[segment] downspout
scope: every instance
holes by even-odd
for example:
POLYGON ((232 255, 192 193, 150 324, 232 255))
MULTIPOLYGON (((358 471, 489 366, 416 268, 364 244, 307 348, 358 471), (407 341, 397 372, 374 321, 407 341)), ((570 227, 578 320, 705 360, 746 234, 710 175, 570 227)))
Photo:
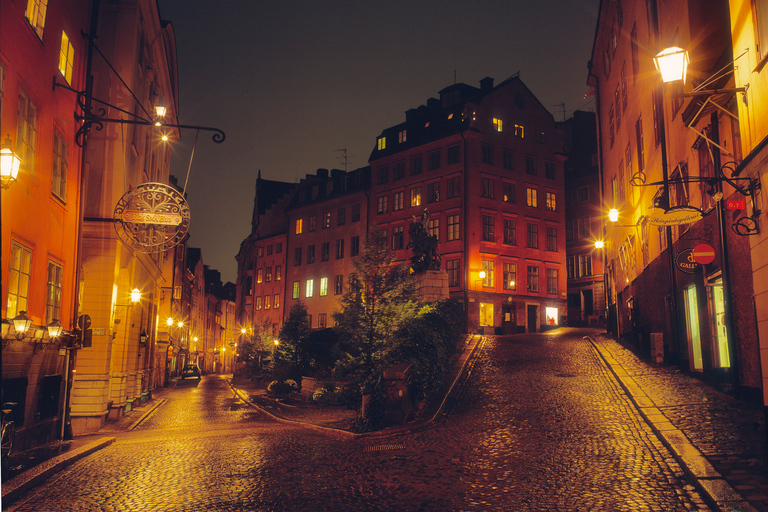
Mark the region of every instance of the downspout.
MULTIPOLYGON (((87 184, 88 165, 86 157, 87 133, 83 133, 81 153, 80 184, 78 192, 79 206, 76 240, 76 254, 74 272, 73 301, 71 329, 74 330, 78 323, 80 306, 79 299, 81 286, 80 282, 82 258, 83 234, 85 211, 85 191, 87 184)), ((84 113, 90 111, 93 88, 93 82, 92 69, 94 40, 98 26, 99 0, 93 0, 91 14, 88 38, 88 48, 86 58, 84 109, 84 113)), ((60 437, 64 441, 66 426, 71 420, 71 398, 74 375, 76 371, 77 352, 75 346, 76 340, 72 339, 72 347, 67 349, 67 359, 65 381, 64 409, 62 413, 62 421, 60 437)))
MULTIPOLYGON (((730 270, 727 239, 727 227, 724 209, 724 202, 721 198, 716 205, 720 238, 721 264, 724 302, 725 324, 731 371, 731 383, 736 386, 739 382, 739 368, 736 348, 735 331, 733 327, 733 314, 730 270)), ((712 129, 712 140, 719 141, 719 120, 717 112, 713 112, 710 116, 710 125, 712 129)), ((721 154, 718 146, 712 145, 712 155, 714 168, 719 170, 721 165, 721 154)), ((722 194, 722 182, 717 182, 717 190, 722 194)))
POLYGON ((468 157, 467 153, 468 143, 464 135, 464 129, 459 133, 463 141, 464 177, 464 193, 462 198, 463 208, 463 233, 464 231, 463 244, 464 248, 463 253, 464 282, 463 284, 464 292, 465 332, 469 333, 469 293, 468 295, 470 280, 469 257, 469 236, 468 227, 469 223, 468 219, 469 209, 468 203, 469 195, 468 157))
MULTIPOLYGON (((589 77, 594 77, 596 121, 598 162, 598 170, 600 189, 600 203, 602 209, 605 205, 603 152, 601 143, 602 139, 600 118, 600 90, 599 77, 592 72, 593 64, 591 59, 587 64, 588 72, 588 86, 590 81, 589 77)), ((604 245, 601 251, 602 255, 602 264, 604 295, 604 314, 606 321, 606 330, 609 332, 610 321, 609 316, 610 311, 609 304, 612 297, 611 292, 609 276, 607 270, 607 259, 606 255, 607 247, 604 245)), ((605 241, 605 225, 601 215, 600 230, 601 240, 605 241)), ((618 339, 618 312, 616 312, 616 336, 618 339)))

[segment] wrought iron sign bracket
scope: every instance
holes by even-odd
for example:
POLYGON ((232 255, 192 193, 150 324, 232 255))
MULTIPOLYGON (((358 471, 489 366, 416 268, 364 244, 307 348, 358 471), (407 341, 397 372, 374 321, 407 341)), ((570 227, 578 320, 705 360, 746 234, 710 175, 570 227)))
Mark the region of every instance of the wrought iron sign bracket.
POLYGON ((95 128, 98 132, 102 130, 105 123, 123 124, 147 126, 154 126, 158 128, 167 128, 190 129, 201 131, 213 131, 212 138, 213 142, 219 144, 225 140, 226 134, 220 129, 214 127, 156 122, 139 117, 132 113, 91 96, 85 91, 79 91, 57 81, 54 75, 53 88, 61 87, 77 94, 77 102, 83 114, 74 113, 74 117, 81 124, 76 134, 75 140, 79 147, 85 147, 87 135, 95 128), (107 118, 107 111, 103 106, 98 107, 98 111, 94 113, 93 108, 89 106, 93 102, 97 103, 134 117, 134 119, 107 118))

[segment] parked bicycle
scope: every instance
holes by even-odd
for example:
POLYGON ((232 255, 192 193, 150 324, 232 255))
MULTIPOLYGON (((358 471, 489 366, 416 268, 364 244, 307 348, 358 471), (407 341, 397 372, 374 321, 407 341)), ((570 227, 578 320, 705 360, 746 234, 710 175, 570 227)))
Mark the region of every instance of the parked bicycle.
POLYGON ((13 402, 7 402, 2 405, 2 430, 1 453, 3 460, 10 454, 13 443, 15 428, 15 423, 13 419, 14 408, 19 404, 13 402))

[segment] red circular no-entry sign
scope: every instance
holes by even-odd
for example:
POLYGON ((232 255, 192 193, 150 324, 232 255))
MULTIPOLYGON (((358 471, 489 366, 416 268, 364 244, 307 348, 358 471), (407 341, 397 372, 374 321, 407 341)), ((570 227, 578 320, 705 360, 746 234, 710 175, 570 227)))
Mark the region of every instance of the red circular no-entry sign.
POLYGON ((691 256, 696 263, 701 264, 709 264, 714 260, 715 256, 715 252, 713 247, 707 244, 699 244, 692 250, 691 256))

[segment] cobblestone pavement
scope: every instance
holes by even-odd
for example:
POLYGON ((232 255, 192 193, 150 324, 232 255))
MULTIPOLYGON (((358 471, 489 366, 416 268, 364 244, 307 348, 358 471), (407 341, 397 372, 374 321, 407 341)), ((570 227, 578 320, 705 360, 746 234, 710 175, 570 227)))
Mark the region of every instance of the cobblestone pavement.
POLYGON ((676 366, 655 365, 641 360, 629 349, 598 331, 590 334, 597 344, 606 349, 610 355, 642 389, 668 421, 683 433, 706 458, 720 475, 756 509, 768 511, 768 454, 766 450, 765 418, 759 400, 728 395, 679 370, 676 366))
POLYGON ((224 379, 213 375, 198 381, 181 381, 163 405, 133 431, 116 435, 118 441, 56 475, 11 506, 13 511, 200 511, 256 510, 261 511, 405 511, 500 510, 571 511, 709 510, 705 503, 602 364, 594 348, 575 331, 561 330, 551 333, 486 338, 453 402, 448 416, 428 430, 382 439, 365 438, 344 440, 311 430, 274 421, 234 399, 224 379))

